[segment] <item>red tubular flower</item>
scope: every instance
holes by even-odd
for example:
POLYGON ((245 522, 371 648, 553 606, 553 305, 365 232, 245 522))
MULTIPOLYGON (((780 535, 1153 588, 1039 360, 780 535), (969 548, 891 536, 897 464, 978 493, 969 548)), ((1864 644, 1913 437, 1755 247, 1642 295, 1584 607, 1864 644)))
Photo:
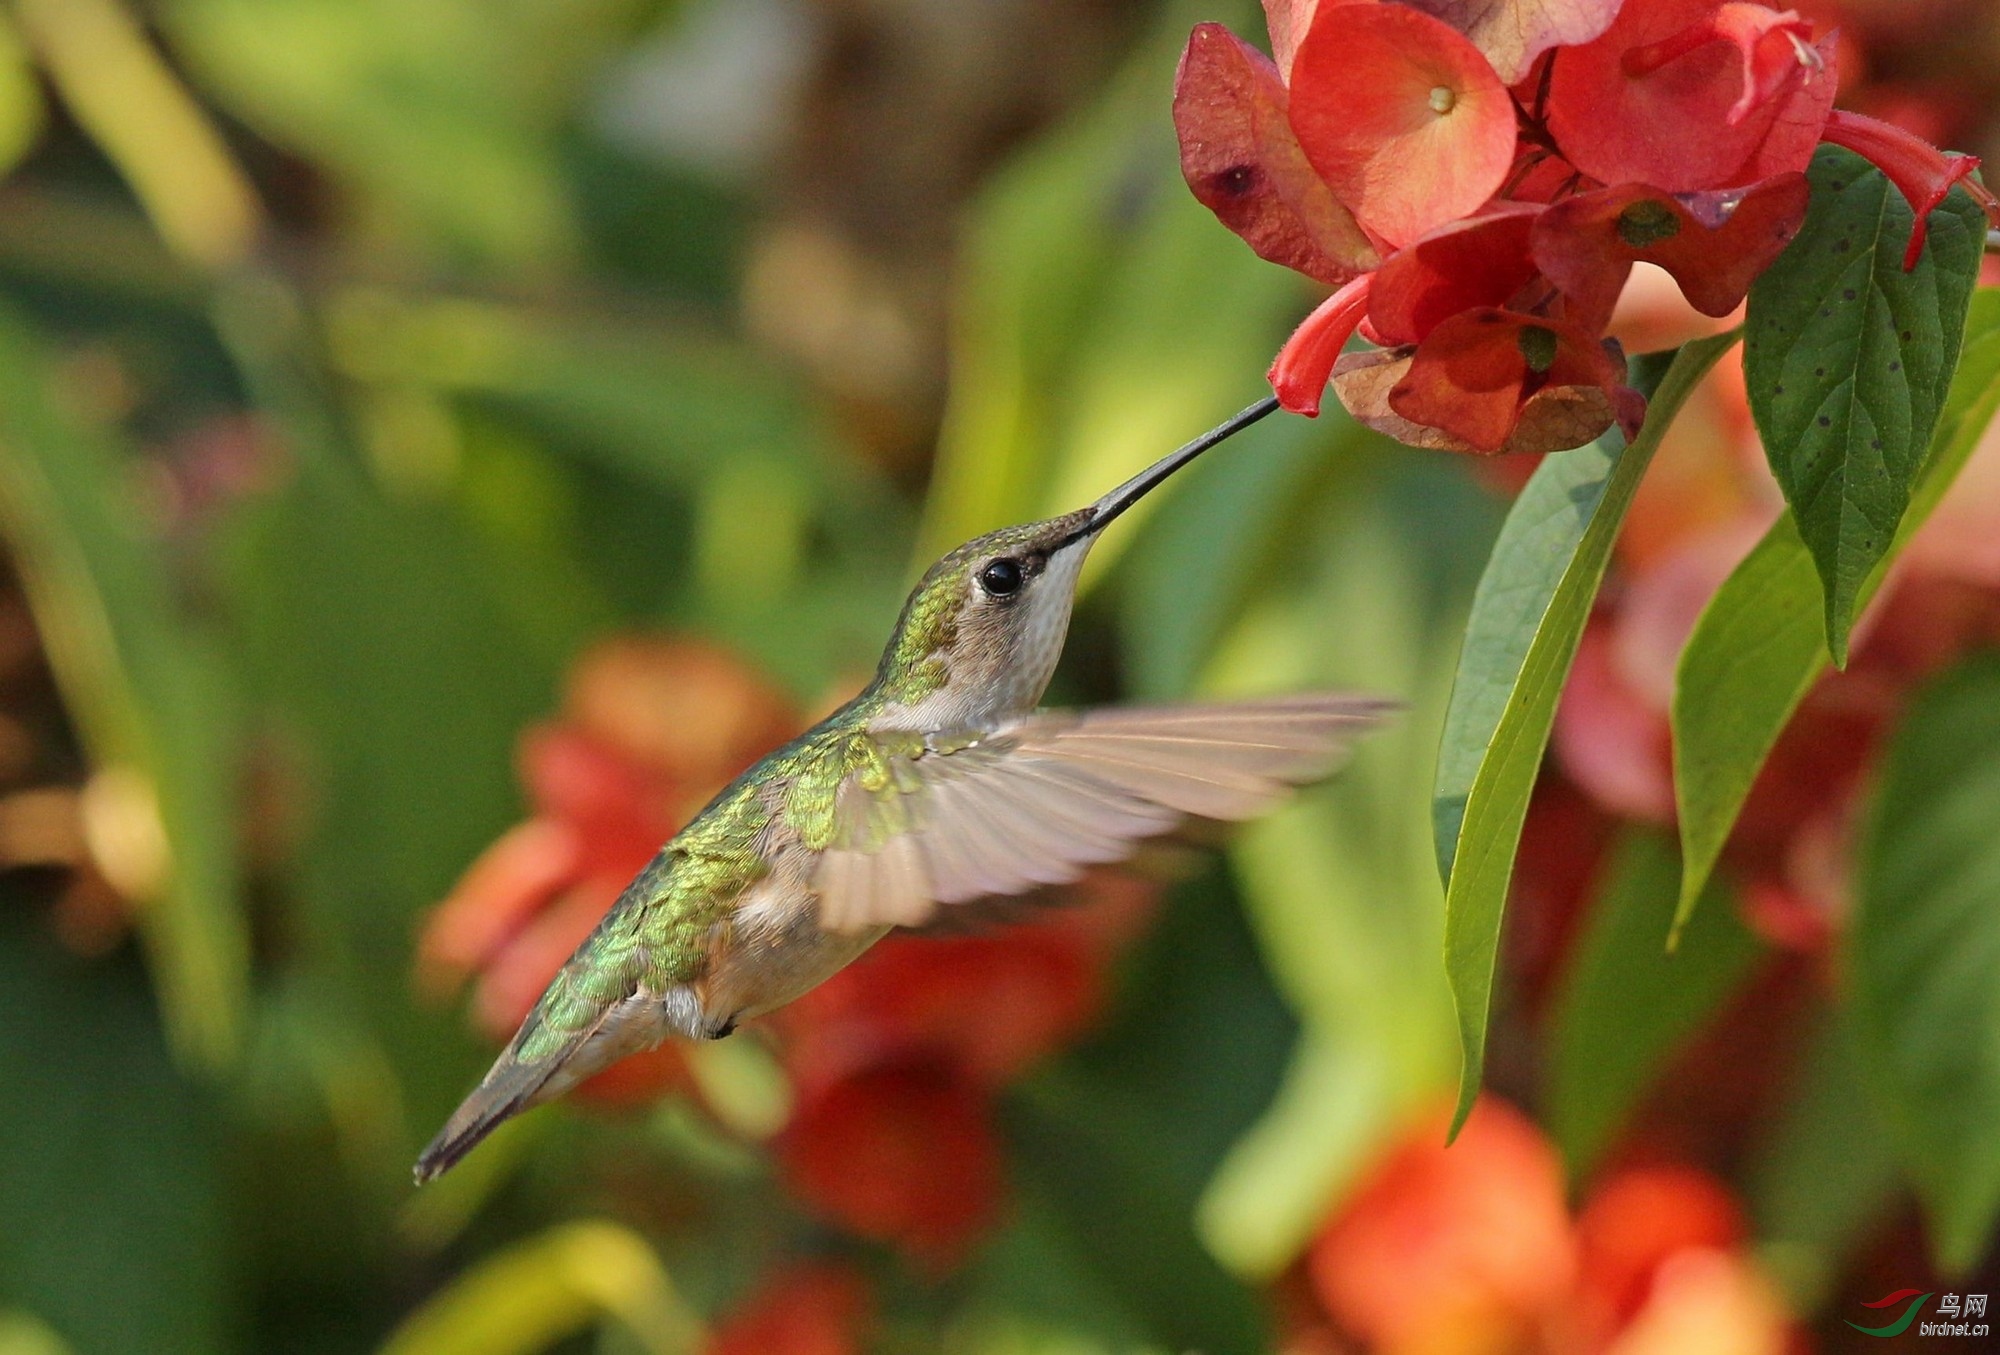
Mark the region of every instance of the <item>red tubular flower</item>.
POLYGON ((1458 438, 1475 451, 1490 454, 1506 450, 1527 418, 1530 403, 1552 392, 1562 392, 1565 419, 1581 417, 1601 431, 1624 412, 1620 396, 1625 374, 1623 361, 1585 332, 1539 318, 1487 307, 1465 311, 1436 326, 1416 348, 1407 371, 1387 396, 1389 407, 1404 418, 1458 438))
POLYGON ((1891 124, 1846 111, 1835 111, 1828 118, 1821 133, 1824 140, 1861 154, 1883 172, 1910 203, 1916 219, 1903 261, 1905 272, 1914 268, 1926 242, 1929 214, 1957 184, 1971 194, 1994 224, 2000 227, 2000 202, 1983 184, 1969 177, 1980 165, 1978 157, 1942 152, 1921 138, 1891 124))
POLYGON ((1363 274, 1344 285, 1303 320, 1283 346, 1266 375, 1283 408, 1306 417, 1317 417, 1327 383, 1345 345, 1366 313, 1373 274, 1363 274))
POLYGON ((1778 12, 1760 4, 1689 0, 1651 0, 1625 4, 1614 23, 1596 41, 1556 52, 1551 73, 1546 121, 1565 157, 1585 174, 1607 183, 1642 182, 1679 194, 1734 186, 1784 170, 1802 170, 1819 135, 1810 110, 1830 107, 1835 79, 1828 50, 1811 45, 1811 25, 1791 11, 1778 12))
POLYGON ((1576 196, 1548 207, 1534 224, 1533 263, 1566 295, 1566 319, 1588 333, 1603 331, 1634 262, 1655 263, 1673 276, 1690 304, 1705 315, 1724 317, 1741 304, 1752 282, 1794 239, 1808 207, 1809 187, 1802 174, 1788 172, 1747 188, 1700 194, 1673 195, 1645 185, 1629 184, 1576 196))
POLYGON ((1387 260, 1378 271, 1369 295, 1368 321, 1372 340, 1387 345, 1418 343, 1441 321, 1470 308, 1507 305, 1537 274, 1528 244, 1541 207, 1503 202, 1478 215, 1437 228, 1387 260))
POLYGON ((1363 227, 1395 246, 1409 243, 1434 227, 1476 210, 1500 188, 1513 161, 1518 136, 1515 112, 1508 90, 1477 47, 1452 27, 1417 10, 1396 4, 1321 4, 1297 49, 1291 71, 1290 120, 1307 158, 1363 227))
POLYGON ((1271 61, 1218 24, 1204 23, 1194 29, 1175 78, 1174 115, 1184 177, 1197 198, 1261 257, 1336 286, 1378 262, 1378 254, 1348 211, 1307 161, 1287 119, 1287 91, 1271 61))

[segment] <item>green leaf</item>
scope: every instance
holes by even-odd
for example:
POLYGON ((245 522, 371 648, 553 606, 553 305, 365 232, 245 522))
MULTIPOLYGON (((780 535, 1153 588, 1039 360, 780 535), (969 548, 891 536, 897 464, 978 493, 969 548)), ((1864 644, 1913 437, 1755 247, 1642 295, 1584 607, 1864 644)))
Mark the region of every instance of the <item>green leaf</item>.
POLYGON ((1994 806, 2000 803, 2000 657, 1980 656, 1947 673, 1914 699, 1892 740, 1871 805, 1857 873, 1857 907, 1847 935, 1847 966, 1852 974, 1858 1039, 1872 1083, 1884 1098, 1889 1123, 1928 1217, 1931 1248, 1941 1269, 1962 1274, 1981 1258, 2000 1210, 2000 909, 2000 835, 1994 832, 1994 806))
POLYGON ((1967 194, 1955 190, 1931 216, 1928 243, 1915 268, 1905 273, 1901 260, 1914 223, 1912 209, 1887 177, 1847 149, 1822 145, 1809 170, 1811 205, 1798 237, 1751 288, 1746 329, 1745 370, 1750 402, 1769 459, 1822 579, 1827 643, 1836 663, 1844 666, 1850 629, 1868 577, 1891 548, 1957 362, 1964 317, 1983 254, 1985 219, 1967 194))
POLYGON ((678 1295, 651 1247, 635 1232, 610 1222, 588 1221, 562 1225, 487 1258, 417 1310, 391 1335, 379 1355, 525 1355, 548 1348, 606 1316, 616 1317, 649 1355, 685 1355, 701 1346, 700 1326, 678 1295))
POLYGON ((89 427, 63 401, 70 392, 31 331, 8 315, 0 315, 0 516, 60 686, 100 778, 95 784, 123 823, 165 838, 165 861, 121 883, 154 896, 138 915, 152 958, 169 1031, 179 1053, 214 1065, 230 1059, 240 1042, 250 948, 237 894, 235 692, 214 640, 179 603, 169 551, 150 534, 132 460, 105 429, 89 427))
MULTIPOLYGON (((1682 845, 1683 879, 1674 928, 1684 927, 1731 832, 1758 772, 1796 707, 1827 665, 1819 583, 1810 553, 1787 513, 1723 584, 1698 620, 1679 661, 1672 711, 1675 788, 1682 845)), ((1978 291, 1970 307, 1959 366, 1894 544, 1863 585, 1858 602, 1865 607, 1879 588, 1889 565, 1948 490, 2000 406, 2000 288, 1978 291)))
POLYGON ((1576 1179, 1588 1175, 1664 1064, 1743 986, 1763 948, 1723 900, 1714 901, 1674 956, 1663 953, 1658 938, 1673 908, 1680 871, 1670 840, 1662 834, 1639 830, 1628 837, 1613 860, 1563 978, 1554 1008, 1548 1123, 1576 1179))
POLYGON ((1615 428, 1591 445, 1546 457, 1512 508, 1475 594, 1439 753, 1432 812, 1441 872, 1447 880, 1445 961, 1457 1009, 1463 1059, 1457 1127, 1469 1112, 1479 1089, 1501 920, 1525 815, 1562 688, 1624 515, 1665 430, 1696 384, 1738 337, 1734 331, 1684 345, 1660 377, 1639 436, 1628 448, 1615 428))

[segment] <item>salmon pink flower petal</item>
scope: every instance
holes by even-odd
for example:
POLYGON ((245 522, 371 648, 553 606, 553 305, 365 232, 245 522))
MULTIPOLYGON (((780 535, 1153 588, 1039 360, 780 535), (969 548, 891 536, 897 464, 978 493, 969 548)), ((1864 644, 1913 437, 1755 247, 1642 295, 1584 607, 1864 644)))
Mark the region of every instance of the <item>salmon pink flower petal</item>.
POLYGON ((1365 314, 1373 274, 1363 274, 1344 285, 1303 320, 1278 353, 1267 375, 1283 409, 1309 417, 1317 417, 1326 384, 1344 347, 1365 314))
POLYGON ((1586 401, 1591 417, 1565 432, 1578 432, 1594 421, 1597 431, 1564 446, 1578 445, 1601 432, 1616 418, 1629 417, 1619 395, 1626 374, 1623 360, 1587 334, 1553 321, 1487 307, 1465 311, 1437 325, 1415 350, 1408 371, 1389 394, 1388 405, 1408 420, 1443 430, 1485 454, 1508 449, 1529 401, 1549 391, 1565 391, 1586 401))
MULTIPOLYGON (((1262 0, 1275 63, 1285 80, 1290 81, 1293 59, 1298 45, 1309 29, 1321 0, 1262 0)), ((1327 0, 1328 3, 1373 3, 1375 0, 1327 0)))
POLYGON ((1195 27, 1177 72, 1173 108, 1184 176, 1195 196, 1261 257, 1336 286, 1378 262, 1377 252, 1348 211, 1308 163, 1287 119, 1287 92, 1271 62, 1219 24, 1207 23, 1195 27))
POLYGON ((1537 275, 1528 244, 1541 207, 1509 203, 1433 230, 1387 260, 1377 272, 1369 297, 1370 339, 1387 346, 1417 343, 1442 321, 1471 307, 1506 305, 1537 275))
POLYGON ((1616 17, 1622 0, 1404 0, 1409 4, 1442 20, 1464 34, 1481 50, 1503 81, 1511 86, 1524 79, 1537 56, 1552 47, 1577 45, 1599 37, 1616 17))
MULTIPOLYGON (((1557 51, 1550 74, 1547 126, 1567 158, 1586 174, 1607 183, 1644 182, 1674 193, 1735 186, 1737 174, 1752 163, 1800 86, 1833 78, 1811 42, 1811 25, 1796 14, 1750 3, 1716 3, 1712 0, 1653 0, 1624 6, 1614 24, 1593 42, 1557 51)), ((1765 176, 1779 169, 1802 169, 1811 149, 1806 144, 1798 164, 1760 165, 1765 176)))
POLYGON ((1434 227, 1475 211, 1500 188, 1513 161, 1518 138, 1515 110, 1506 86, 1474 45, 1449 25, 1404 5, 1321 4, 1297 50, 1290 79, 1290 120, 1308 159, 1363 227, 1395 246, 1407 244, 1434 227))
POLYGON ((1823 140, 1861 154, 1885 174, 1909 202, 1917 219, 1902 263, 1906 271, 1914 268, 1922 253, 1927 236, 1928 217, 1955 185, 1964 186, 1996 226, 2000 226, 2000 201, 1978 181, 1967 177, 1981 164, 1977 157, 1943 152, 1917 136, 1893 125, 1846 111, 1834 111, 1824 125, 1823 140))
POLYGON ((1533 262, 1566 295, 1566 319, 1588 333, 1602 332, 1634 262, 1651 262, 1672 275, 1690 304, 1705 315, 1724 317, 1741 304, 1751 283, 1782 252, 1796 234, 1808 208, 1809 188, 1803 174, 1787 173, 1747 188, 1676 196, 1645 185, 1629 184, 1580 195, 1548 207, 1534 225, 1533 262))
POLYGON ((990 1123, 990 1107, 981 1093, 939 1064, 887 1061, 804 1097, 777 1143, 780 1168, 793 1194, 855 1234, 898 1245, 914 1258, 934 1267, 949 1266, 991 1224, 998 1210, 1002 1183, 1000 1151, 990 1123))

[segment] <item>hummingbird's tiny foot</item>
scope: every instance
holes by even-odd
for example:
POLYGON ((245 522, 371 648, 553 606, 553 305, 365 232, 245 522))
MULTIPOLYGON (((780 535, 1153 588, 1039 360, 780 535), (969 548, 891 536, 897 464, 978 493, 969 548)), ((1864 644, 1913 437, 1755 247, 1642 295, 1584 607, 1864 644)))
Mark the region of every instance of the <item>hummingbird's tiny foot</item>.
POLYGON ((737 1027, 737 1018, 732 1015, 719 1026, 708 1033, 711 1040, 719 1040, 727 1037, 733 1033, 737 1027))

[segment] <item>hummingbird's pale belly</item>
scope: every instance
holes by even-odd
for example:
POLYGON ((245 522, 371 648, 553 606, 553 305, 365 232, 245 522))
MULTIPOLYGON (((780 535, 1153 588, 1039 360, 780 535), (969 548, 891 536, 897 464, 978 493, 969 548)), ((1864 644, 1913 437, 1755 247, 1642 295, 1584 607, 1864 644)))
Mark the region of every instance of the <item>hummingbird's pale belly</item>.
POLYGON ((735 909, 717 948, 711 953, 710 972, 695 984, 703 1009, 717 1025, 760 1015, 792 1002, 852 962, 891 929, 882 926, 851 934, 831 932, 818 925, 818 899, 798 876, 781 871, 753 887, 735 909))

